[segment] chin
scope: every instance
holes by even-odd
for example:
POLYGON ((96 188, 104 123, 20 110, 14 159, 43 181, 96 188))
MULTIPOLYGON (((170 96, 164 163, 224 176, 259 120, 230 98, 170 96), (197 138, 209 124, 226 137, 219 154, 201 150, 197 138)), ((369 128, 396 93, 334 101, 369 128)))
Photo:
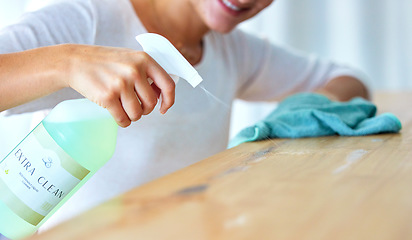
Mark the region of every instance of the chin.
POLYGON ((219 28, 213 29, 214 31, 224 34, 230 33, 235 27, 230 27, 232 28, 219 28))
POLYGON ((215 20, 217 21, 210 21, 208 24, 209 29, 223 34, 231 32, 237 25, 238 24, 221 24, 225 22, 223 21, 215 20))

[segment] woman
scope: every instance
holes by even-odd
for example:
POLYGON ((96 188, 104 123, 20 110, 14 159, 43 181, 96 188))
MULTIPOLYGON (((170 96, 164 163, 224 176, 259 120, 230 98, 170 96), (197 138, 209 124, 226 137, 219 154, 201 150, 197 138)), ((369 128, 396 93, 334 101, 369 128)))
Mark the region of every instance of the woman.
POLYGON ((120 126, 127 127, 119 131, 117 149, 112 159, 49 221, 50 226, 134 187, 193 163, 225 149, 227 145, 231 103, 237 98, 252 101, 272 100, 301 91, 318 91, 336 100, 345 101, 355 96, 368 97, 366 88, 354 70, 312 57, 303 56, 293 51, 276 46, 267 41, 245 33, 235 28, 241 22, 252 17, 271 4, 271 0, 65 0, 34 13, 26 14, 18 24, 3 29, 0 34, 0 109, 8 114, 48 109, 62 100, 84 96, 108 109, 120 126), (183 80, 176 84, 156 62, 143 52, 133 37, 144 32, 158 33, 169 39, 172 43, 197 70, 204 80, 203 86, 223 102, 213 101, 199 88, 194 89, 183 80), (151 86, 147 80, 148 76, 155 82, 151 86), (156 105, 161 94, 161 105, 156 105))

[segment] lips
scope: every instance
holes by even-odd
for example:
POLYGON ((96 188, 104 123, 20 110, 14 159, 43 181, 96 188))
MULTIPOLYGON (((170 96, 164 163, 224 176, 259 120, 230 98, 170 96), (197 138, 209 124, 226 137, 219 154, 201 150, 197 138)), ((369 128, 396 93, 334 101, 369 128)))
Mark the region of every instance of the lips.
POLYGON ((217 0, 226 12, 232 14, 230 15, 238 16, 239 14, 243 14, 246 11, 250 9, 250 7, 248 7, 240 6, 239 4, 232 0, 217 0))
POLYGON ((238 11, 237 12, 242 10, 241 8, 235 5, 231 2, 228 0, 222 0, 222 3, 228 8, 234 11, 238 11))

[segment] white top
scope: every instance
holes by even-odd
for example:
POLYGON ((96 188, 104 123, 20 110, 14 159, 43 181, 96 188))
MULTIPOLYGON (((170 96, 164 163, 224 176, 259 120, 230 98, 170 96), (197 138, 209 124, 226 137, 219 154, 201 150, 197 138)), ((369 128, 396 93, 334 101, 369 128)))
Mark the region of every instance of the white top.
MULTIPOLYGON (((207 34, 204 39, 204 53, 200 63, 194 66, 204 80, 201 84, 224 104, 207 95, 200 87, 193 89, 186 81, 179 81, 176 88, 176 99, 175 104, 166 115, 161 115, 157 107, 152 113, 125 129, 119 129, 117 148, 113 158, 62 207, 44 226, 50 226, 137 186, 191 164, 226 149, 228 141, 231 105, 235 98, 253 101, 260 101, 277 98, 295 92, 312 90, 324 84, 330 79, 340 75, 358 76, 356 72, 351 69, 333 64, 314 57, 307 57, 289 49, 282 48, 267 41, 235 29, 231 33, 224 35, 214 32, 207 34)), ((0 31, 0 53, 14 52, 49 45, 64 43, 74 43, 124 47, 141 50, 140 46, 135 39, 136 35, 147 32, 135 13, 129 0, 64 0, 36 12, 24 15, 18 24, 6 28, 0 31)), ((12 114, 50 108, 64 99, 81 97, 71 89, 66 89, 49 96, 7 111, 6 114, 12 114)))

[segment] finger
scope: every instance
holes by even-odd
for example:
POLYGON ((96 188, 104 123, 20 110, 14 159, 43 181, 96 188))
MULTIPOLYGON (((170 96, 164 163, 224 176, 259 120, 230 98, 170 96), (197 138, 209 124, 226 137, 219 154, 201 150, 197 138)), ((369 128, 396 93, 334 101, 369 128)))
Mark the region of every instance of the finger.
POLYGON ((132 122, 136 121, 140 119, 143 113, 142 104, 141 106, 141 101, 136 93, 134 89, 134 87, 129 87, 131 88, 127 88, 124 92, 123 91, 120 98, 122 106, 128 117, 132 122))
POLYGON ((157 84, 151 84, 151 86, 156 95, 157 99, 159 99, 161 92, 161 90, 155 85, 157 84))
POLYGON ((142 114, 146 115, 153 111, 157 103, 157 99, 156 92, 153 91, 153 89, 149 83, 147 79, 147 75, 142 73, 137 81, 135 81, 135 90, 137 95, 141 102, 142 114))
POLYGON ((174 104, 175 98, 175 83, 172 79, 160 65, 152 59, 152 64, 149 64, 147 68, 147 76, 151 78, 158 89, 160 89, 162 100, 160 111, 162 114, 166 113, 169 108, 174 104))
POLYGON ((163 115, 164 114, 167 112, 170 107, 172 107, 175 101, 175 85, 173 81, 172 80, 173 85, 169 86, 166 86, 162 88, 160 88, 161 90, 162 101, 160 109, 160 111, 163 115))
POLYGON ((128 116, 124 110, 120 101, 120 99, 116 99, 118 100, 114 100, 109 104, 105 107, 110 113, 119 126, 124 128, 130 125, 131 123, 131 121, 128 116))

